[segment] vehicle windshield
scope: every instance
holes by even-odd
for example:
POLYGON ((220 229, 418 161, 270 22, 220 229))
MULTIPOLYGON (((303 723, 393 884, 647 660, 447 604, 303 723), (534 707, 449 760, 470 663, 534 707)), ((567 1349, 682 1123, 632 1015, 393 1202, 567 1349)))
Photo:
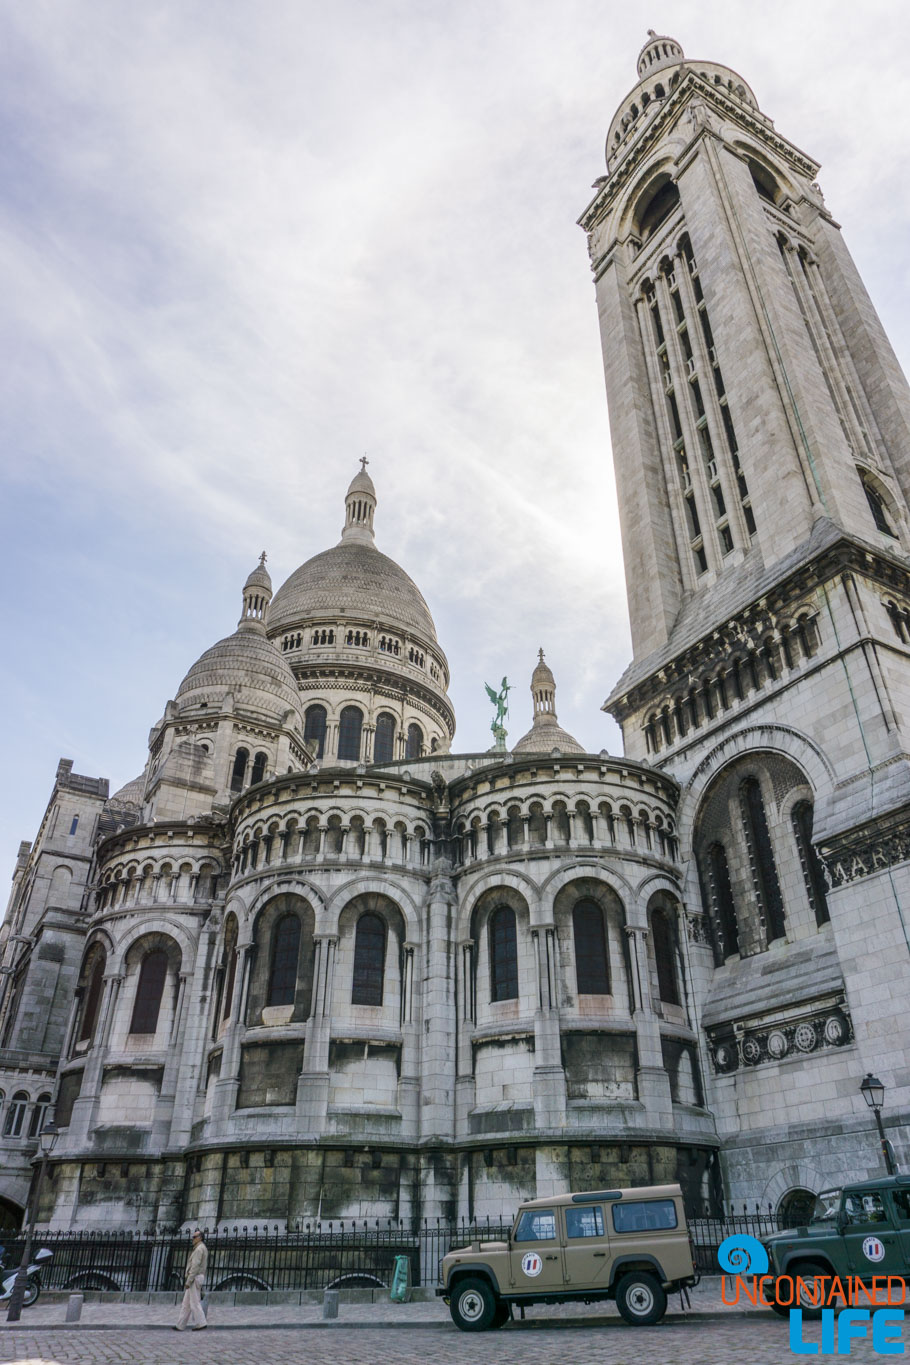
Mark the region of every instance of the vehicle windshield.
POLYGON ((842 1191, 839 1187, 819 1193, 816 1197, 810 1221, 813 1222, 834 1221, 841 1205, 842 1191))

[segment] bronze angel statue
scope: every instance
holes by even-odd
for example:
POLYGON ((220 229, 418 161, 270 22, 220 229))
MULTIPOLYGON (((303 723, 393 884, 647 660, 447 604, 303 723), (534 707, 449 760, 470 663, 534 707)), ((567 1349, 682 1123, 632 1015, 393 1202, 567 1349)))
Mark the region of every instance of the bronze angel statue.
POLYGON ((509 685, 506 677, 504 677, 498 692, 488 684, 484 684, 491 702, 496 708, 496 714, 491 724, 491 728, 497 749, 505 750, 507 733, 503 723, 508 714, 508 694, 512 689, 509 685))

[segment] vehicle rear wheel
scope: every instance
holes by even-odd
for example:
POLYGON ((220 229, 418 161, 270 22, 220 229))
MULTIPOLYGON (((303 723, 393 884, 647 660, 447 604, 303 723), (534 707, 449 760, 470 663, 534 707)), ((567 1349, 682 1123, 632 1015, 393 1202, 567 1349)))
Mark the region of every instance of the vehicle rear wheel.
POLYGON ((795 1283, 797 1277, 806 1283, 798 1287, 792 1302, 785 1307, 775 1304, 775 1310, 784 1315, 792 1308, 801 1308, 805 1319, 816 1320, 821 1317, 822 1309, 828 1305, 832 1276, 830 1268, 819 1262, 807 1261, 790 1268, 788 1272, 795 1283))
POLYGON ((31 1275, 27 1278, 23 1301, 23 1307, 31 1307, 38 1299, 40 1292, 40 1281, 37 1275, 31 1275))
POLYGON ((622 1277, 616 1289, 616 1301, 619 1312, 626 1322, 632 1325, 652 1325, 661 1320, 666 1310, 667 1301, 666 1294, 656 1276, 648 1272, 632 1272, 622 1277))
POLYGON ((493 1326, 497 1308, 501 1307, 489 1284, 484 1280, 476 1278, 467 1278, 457 1283, 450 1296, 450 1313, 455 1324, 461 1331, 483 1331, 493 1326))

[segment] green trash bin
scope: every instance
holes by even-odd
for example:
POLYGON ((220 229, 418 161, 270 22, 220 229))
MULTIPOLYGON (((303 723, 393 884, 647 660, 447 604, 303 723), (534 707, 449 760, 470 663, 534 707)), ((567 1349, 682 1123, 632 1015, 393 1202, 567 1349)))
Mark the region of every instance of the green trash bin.
POLYGON ((390 1294, 390 1301, 398 1303, 403 1303, 409 1301, 410 1295, 410 1273, 409 1258, 404 1255, 396 1255, 394 1263, 394 1269, 390 1294))

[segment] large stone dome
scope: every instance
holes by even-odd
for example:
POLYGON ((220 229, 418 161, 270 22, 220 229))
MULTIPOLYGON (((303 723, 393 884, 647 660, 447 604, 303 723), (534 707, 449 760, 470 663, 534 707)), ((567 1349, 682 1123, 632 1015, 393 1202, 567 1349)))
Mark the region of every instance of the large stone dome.
POLYGON ((298 568, 278 590, 271 604, 268 625, 270 635, 325 615, 380 621, 385 625, 416 633, 430 643, 437 643, 435 626, 426 603, 415 583, 399 565, 372 545, 352 540, 345 541, 315 556, 298 568))

